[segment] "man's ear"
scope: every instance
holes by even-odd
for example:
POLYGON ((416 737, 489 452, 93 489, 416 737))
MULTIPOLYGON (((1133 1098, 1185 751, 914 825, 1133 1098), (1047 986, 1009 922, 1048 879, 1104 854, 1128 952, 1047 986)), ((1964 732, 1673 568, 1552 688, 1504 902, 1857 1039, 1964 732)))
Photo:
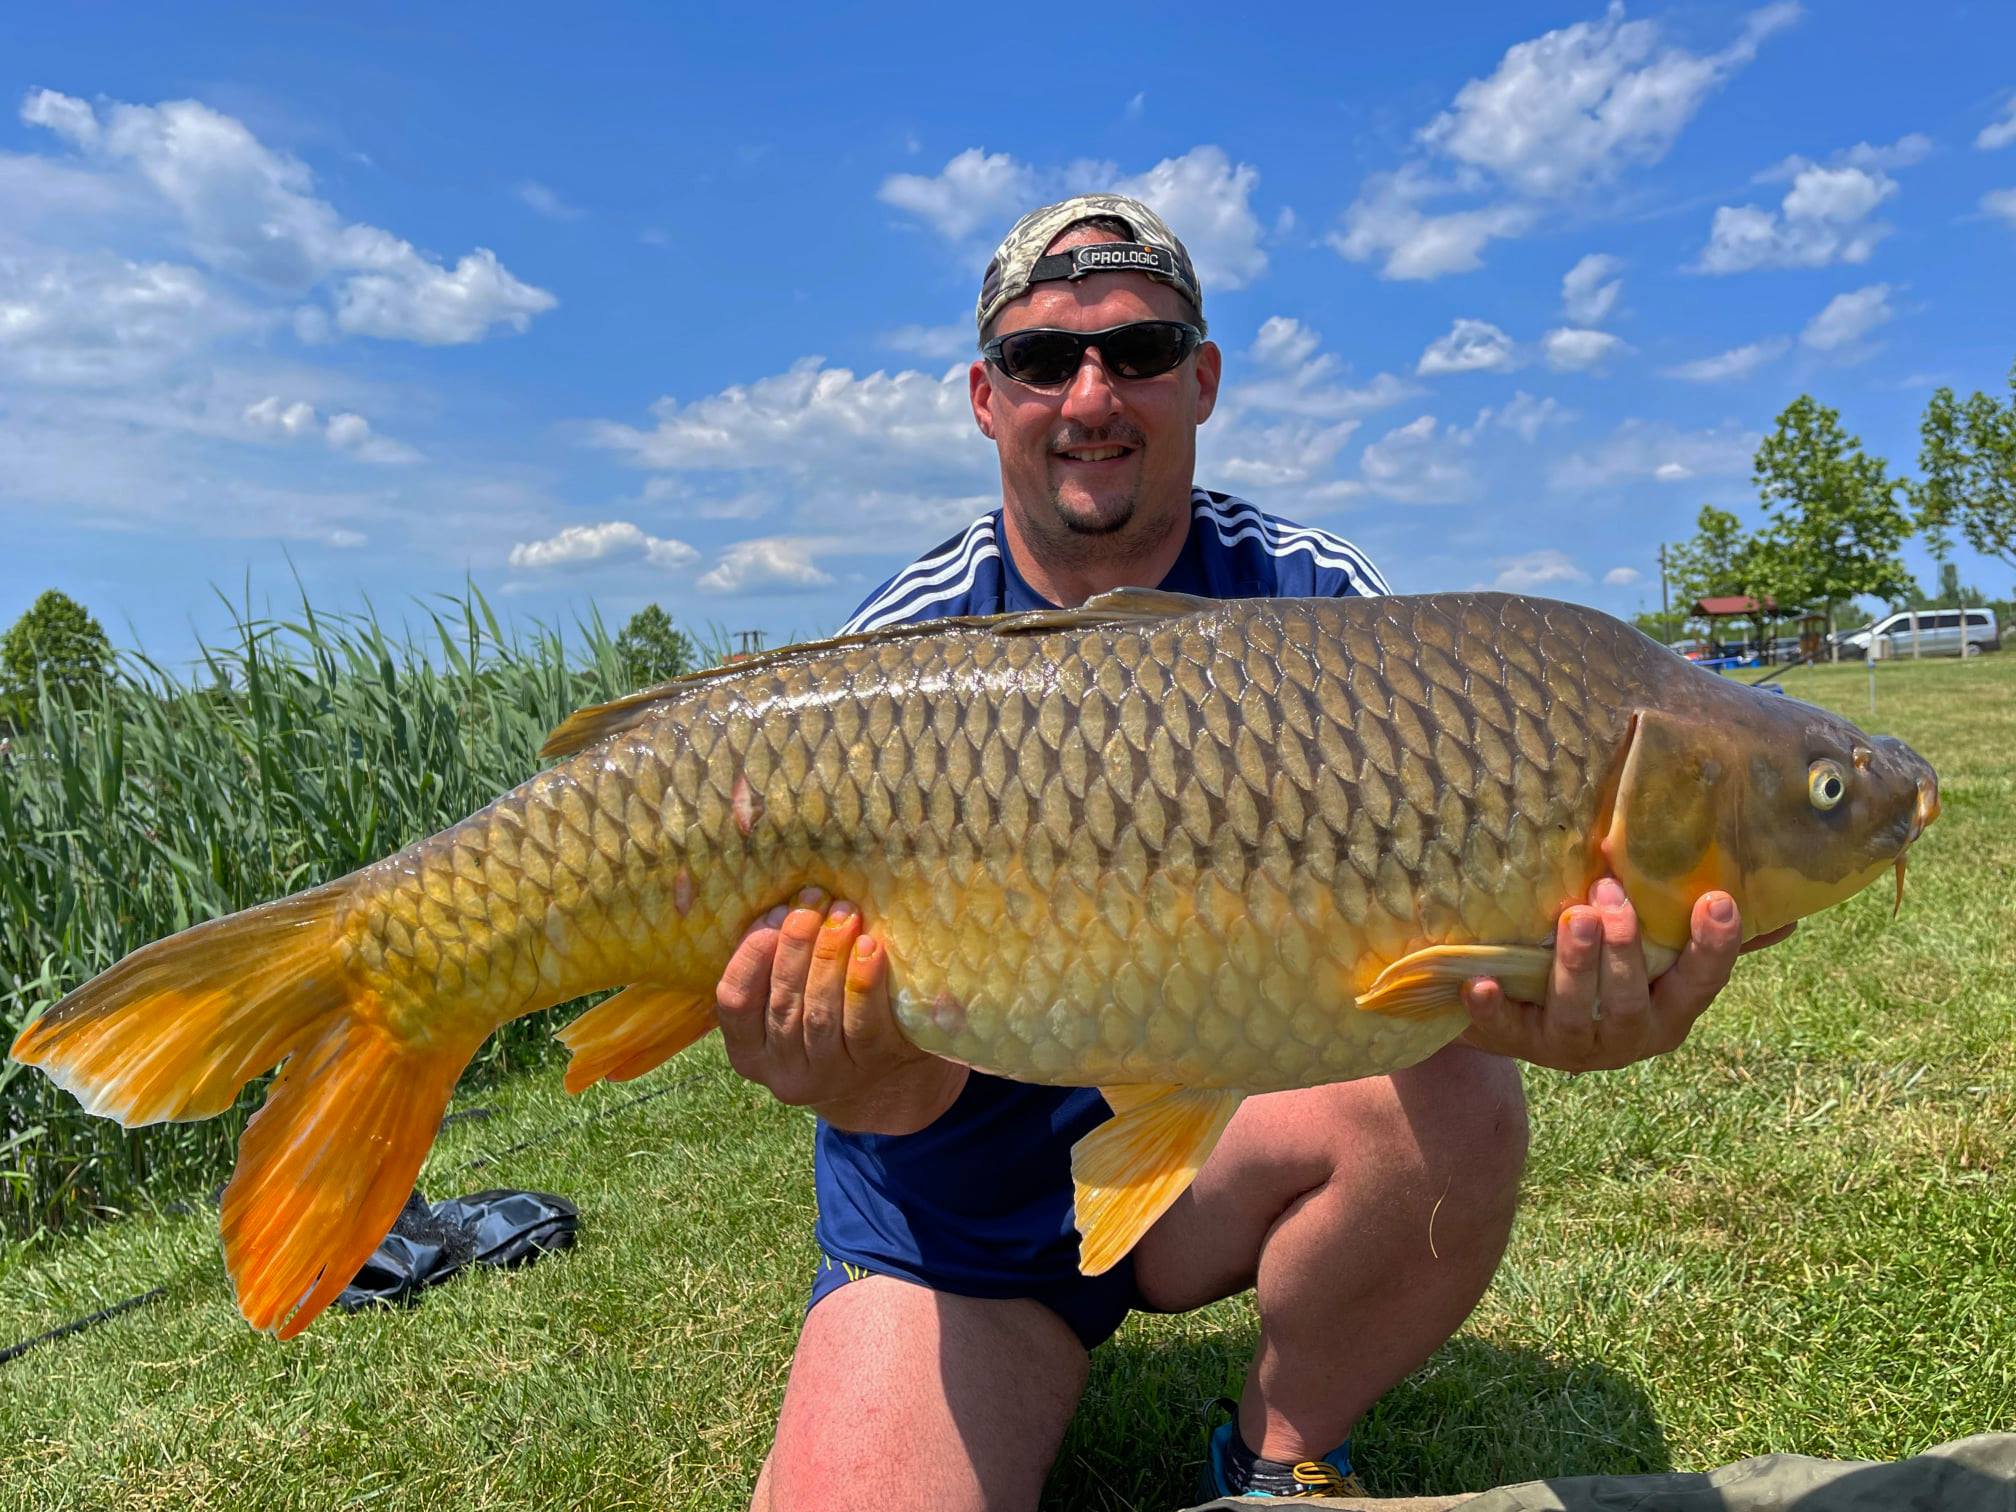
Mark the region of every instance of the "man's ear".
POLYGON ((995 439, 991 414, 992 382, 985 360, 974 360, 969 369, 969 399, 977 428, 990 440, 995 439))
POLYGON ((1214 411, 1222 373, 1222 352, 1216 343, 1207 340, 1198 347, 1195 364, 1198 387, 1198 403, 1196 421, 1200 424, 1207 420, 1214 411))

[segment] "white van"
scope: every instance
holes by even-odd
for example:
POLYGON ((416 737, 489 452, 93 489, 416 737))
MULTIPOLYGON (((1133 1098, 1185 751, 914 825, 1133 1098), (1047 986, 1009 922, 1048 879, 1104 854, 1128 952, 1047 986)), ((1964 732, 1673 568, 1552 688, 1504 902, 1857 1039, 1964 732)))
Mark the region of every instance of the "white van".
POLYGON ((1873 656, 1880 660, 1924 656, 1972 656, 2001 647, 1999 626, 1992 612, 1986 609, 1901 611, 1841 637, 1842 655, 1858 658, 1873 656))

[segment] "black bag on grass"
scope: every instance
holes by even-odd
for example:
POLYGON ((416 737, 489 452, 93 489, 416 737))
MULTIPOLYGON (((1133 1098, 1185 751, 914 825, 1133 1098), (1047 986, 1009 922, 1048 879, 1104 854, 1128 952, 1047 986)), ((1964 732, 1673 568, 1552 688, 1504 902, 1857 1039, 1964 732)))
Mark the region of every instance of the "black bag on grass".
POLYGON ((416 1189, 386 1237, 334 1303, 348 1312, 375 1304, 412 1305, 423 1288, 445 1281, 471 1263, 510 1267, 529 1262, 547 1251, 572 1247, 578 1227, 578 1209, 569 1200, 552 1194, 497 1189, 432 1204, 416 1189))

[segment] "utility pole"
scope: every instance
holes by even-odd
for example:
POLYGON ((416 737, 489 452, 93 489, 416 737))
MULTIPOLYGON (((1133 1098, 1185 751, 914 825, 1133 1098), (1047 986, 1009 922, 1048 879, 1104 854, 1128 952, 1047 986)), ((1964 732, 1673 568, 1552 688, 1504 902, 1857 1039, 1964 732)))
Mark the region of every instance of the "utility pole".
POLYGON ((1658 561, 1660 570, 1662 611, 1660 621, 1662 642, 1671 645, 1670 629, 1670 607, 1668 598, 1667 559, 1666 546, 1662 541, 1658 549, 1658 561))

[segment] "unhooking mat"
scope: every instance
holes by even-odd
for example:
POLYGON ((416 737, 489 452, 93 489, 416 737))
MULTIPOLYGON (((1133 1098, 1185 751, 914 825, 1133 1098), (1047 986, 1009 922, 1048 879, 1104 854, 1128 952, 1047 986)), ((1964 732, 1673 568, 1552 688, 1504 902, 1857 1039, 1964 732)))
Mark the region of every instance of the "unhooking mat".
MULTIPOLYGON (((1424 1505, 1445 1512, 2016 1512, 2016 1433, 1989 1433, 1952 1442, 1899 1462, 1832 1461, 1787 1454, 1761 1455, 1710 1472, 1578 1477, 1526 1483, 1453 1499, 1324 1499, 1307 1505, 1376 1512, 1424 1505)), ((1272 1506, 1275 1502, 1236 1498, 1208 1502, 1190 1512, 1272 1506)))

